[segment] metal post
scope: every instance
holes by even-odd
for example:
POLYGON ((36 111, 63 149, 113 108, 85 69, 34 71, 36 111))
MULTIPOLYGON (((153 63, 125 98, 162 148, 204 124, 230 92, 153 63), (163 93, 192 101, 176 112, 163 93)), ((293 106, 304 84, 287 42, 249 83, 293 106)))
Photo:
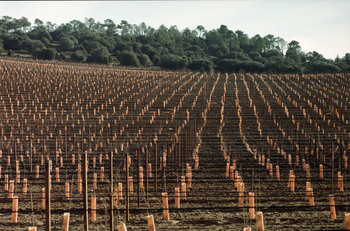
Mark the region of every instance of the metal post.
POLYGON ((126 215, 125 213, 126 217, 126 222, 129 221, 129 189, 130 191, 129 186, 129 172, 128 159, 128 155, 126 151, 125 155, 126 171, 126 201, 125 199, 126 207, 126 215))
POLYGON ((110 178, 109 176, 110 180, 110 230, 114 231, 114 215, 113 206, 114 202, 113 191, 114 190, 113 183, 113 153, 111 150, 110 155, 109 162, 109 166, 110 172, 109 170, 110 178))
POLYGON ((89 217, 88 210, 88 186, 87 173, 88 169, 87 162, 87 152, 86 150, 83 156, 83 197, 84 215, 84 231, 87 231, 88 229, 88 215, 89 217))
POLYGON ((51 229, 51 204, 50 185, 50 162, 51 161, 47 160, 45 166, 45 221, 46 221, 45 225, 45 229, 46 231, 50 231, 51 229))

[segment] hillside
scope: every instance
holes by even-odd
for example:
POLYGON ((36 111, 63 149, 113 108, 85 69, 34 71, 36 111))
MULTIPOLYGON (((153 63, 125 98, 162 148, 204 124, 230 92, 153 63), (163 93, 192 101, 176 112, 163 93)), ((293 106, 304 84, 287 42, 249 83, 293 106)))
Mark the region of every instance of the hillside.
POLYGON ((76 20, 58 26, 50 22, 45 23, 37 18, 33 26, 25 17, 18 19, 7 16, 3 16, 0 20, 0 53, 4 55, 30 57, 37 59, 60 60, 67 61, 110 64, 139 67, 149 67, 154 66, 173 70, 186 69, 205 72, 214 70, 218 72, 237 72, 242 69, 248 72, 301 73, 338 72, 348 72, 350 68, 350 52, 341 58, 338 57, 334 60, 325 58, 319 53, 315 51, 306 53, 302 51, 301 45, 295 40, 288 42, 282 38, 269 34, 265 36, 257 35, 250 37, 241 30, 234 31, 223 25, 216 29, 207 30, 199 24, 195 30, 187 28, 181 31, 176 26, 166 27, 162 25, 157 29, 151 27, 142 22, 138 25, 130 24, 123 19, 118 25, 108 18, 102 22, 97 22, 92 18, 86 19, 84 23, 76 20))

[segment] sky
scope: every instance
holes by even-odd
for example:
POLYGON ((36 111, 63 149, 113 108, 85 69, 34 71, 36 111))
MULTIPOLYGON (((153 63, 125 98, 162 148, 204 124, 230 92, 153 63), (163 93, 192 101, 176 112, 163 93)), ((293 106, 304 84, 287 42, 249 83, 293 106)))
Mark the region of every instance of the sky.
POLYGON ((26 17, 32 24, 37 17, 45 23, 49 21, 58 25, 75 20, 84 22, 86 18, 93 18, 97 21, 102 22, 106 19, 111 19, 117 24, 124 20, 131 24, 139 24, 144 21, 150 27, 157 28, 163 24, 167 27, 176 25, 180 31, 186 28, 194 29, 199 25, 204 26, 206 30, 218 29, 221 25, 225 25, 232 31, 240 30, 252 37, 258 34, 262 36, 269 34, 283 38, 288 42, 295 40, 299 42, 304 52, 317 51, 327 58, 343 57, 346 53, 350 53, 350 0, 243 0, 219 1, 189 1, 184 0, 180 1, 0 1, 0 17, 9 16, 16 18, 26 17))

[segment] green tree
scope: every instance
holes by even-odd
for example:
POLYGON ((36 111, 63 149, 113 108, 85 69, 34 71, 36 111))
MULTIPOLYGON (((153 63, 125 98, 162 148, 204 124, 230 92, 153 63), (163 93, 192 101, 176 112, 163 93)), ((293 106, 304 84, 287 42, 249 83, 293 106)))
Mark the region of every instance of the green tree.
POLYGON ((42 27, 44 23, 43 22, 43 21, 39 19, 35 19, 34 23, 38 29, 38 27, 42 27))
POLYGON ((294 40, 289 43, 288 44, 288 48, 286 52, 286 58, 288 62, 294 65, 300 66, 301 64, 301 47, 297 41, 294 40))
POLYGON ((197 59, 192 61, 191 61, 188 66, 189 69, 197 71, 204 71, 209 72, 214 69, 214 64, 211 60, 205 59, 197 59))
POLYGON ((287 43, 283 38, 277 37, 275 41, 277 45, 277 47, 282 53, 283 54, 284 54, 287 43))
POLYGON ((144 54, 141 54, 137 55, 137 57, 140 63, 140 65, 145 66, 152 66, 153 64, 151 60, 149 59, 148 55, 144 54))
POLYGON ((45 27, 47 31, 51 33, 52 32, 53 32, 57 29, 57 25, 54 23, 50 22, 46 22, 45 27))
POLYGON ((105 64, 108 64, 112 62, 112 57, 107 48, 102 46, 98 46, 100 47, 94 48, 92 50, 90 56, 88 59, 89 62, 93 62, 105 64))
POLYGON ((106 30, 106 35, 109 36, 114 36, 117 32, 117 27, 115 23, 114 24, 113 20, 109 19, 105 19, 107 20, 104 20, 104 26, 106 27, 105 32, 106 30))
POLYGON ((76 50, 71 56, 71 59, 75 61, 82 62, 86 61, 87 56, 86 53, 85 53, 81 50, 80 49, 76 50))
POLYGON ((121 20, 120 24, 117 25, 117 28, 120 29, 122 37, 123 36, 129 35, 132 29, 132 25, 130 24, 125 20, 121 20))
POLYGON ((59 41, 59 50, 62 51, 71 51, 74 47, 74 43, 70 38, 65 36, 66 37, 62 37, 59 41))
POLYGON ((204 26, 200 25, 199 24, 196 28, 197 32, 198 31, 200 39, 205 32, 205 30, 204 26))
POLYGON ((128 66, 133 66, 137 67, 140 66, 140 62, 137 56, 133 51, 125 50, 123 51, 122 51, 118 58, 118 61, 119 59, 121 65, 128 66))
POLYGON ((52 60, 55 59, 57 52, 55 49, 51 48, 46 48, 42 50, 38 53, 38 54, 37 58, 42 59, 48 60, 52 60))
POLYGON ((187 67, 188 63, 188 61, 186 57, 184 57, 172 54, 166 54, 161 57, 161 61, 160 66, 164 68, 176 70, 181 69, 187 67))
POLYGON ((21 17, 19 20, 19 24, 22 28, 23 32, 26 33, 28 28, 32 25, 31 24, 26 17, 21 17))

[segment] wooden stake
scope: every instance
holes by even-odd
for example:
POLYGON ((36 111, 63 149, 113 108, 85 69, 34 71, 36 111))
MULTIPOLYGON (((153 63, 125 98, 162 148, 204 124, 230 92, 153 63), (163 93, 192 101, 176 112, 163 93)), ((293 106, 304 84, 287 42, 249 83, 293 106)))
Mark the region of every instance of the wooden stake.
POLYGON ((143 182, 144 177, 143 176, 143 168, 141 165, 139 168, 139 188, 141 191, 144 187, 143 182))
POLYGON ((96 196, 91 196, 91 221, 96 221, 96 196))
POLYGON ((27 179, 26 177, 23 181, 23 194, 26 195, 27 195, 27 179))
POLYGON ((230 163, 226 163, 226 178, 228 178, 230 173, 230 163))
POLYGON ((231 181, 235 180, 234 179, 234 173, 235 171, 233 166, 229 166, 230 178, 231 181))
POLYGON ((332 194, 330 195, 329 196, 330 211, 331 213, 331 219, 334 220, 336 219, 336 211, 335 206, 334 195, 332 194))
POLYGON ((345 229, 346 231, 350 231, 350 213, 345 212, 345 229))
POLYGON ((199 156, 196 156, 195 161, 195 165, 194 170, 198 170, 199 166, 199 156))
POLYGON ((70 197, 70 184, 67 180, 67 182, 65 182, 65 195, 66 199, 69 199, 70 197))
POLYGON ((319 165, 319 169, 320 173, 319 171, 320 175, 320 178, 323 179, 323 165, 321 164, 319 165))
POLYGON ((42 207, 44 211, 46 207, 46 201, 45 196, 46 198, 45 194, 46 196, 45 192, 45 188, 42 188, 42 207))
POLYGON ((243 206, 243 202, 244 188, 244 183, 239 183, 238 190, 239 195, 238 200, 238 206, 241 207, 243 206))
POLYGON ((104 167, 101 167, 100 177, 100 181, 103 182, 104 180, 104 167))
POLYGON ((156 231, 154 220, 154 216, 153 215, 149 215, 147 216, 148 228, 149 226, 149 231, 156 231))
POLYGON ((181 199, 185 200, 186 198, 186 183, 181 183, 181 199))
POLYGON ((180 208, 180 188, 175 188, 175 208, 180 208))
POLYGON ((63 216, 63 231, 69 231, 69 225, 70 213, 64 213, 63 216))
POLYGON ((168 220, 166 221, 170 220, 169 213, 168 199, 168 195, 165 191, 165 193, 162 193, 162 197, 163 209, 163 216, 164 220, 168 220))
POLYGON ((14 196, 12 202, 12 222, 17 223, 18 215, 18 197, 16 196, 14 196))
POLYGON ((187 188, 191 188, 192 186, 192 174, 190 171, 187 176, 187 188))
POLYGON ((123 187, 122 183, 118 183, 118 200, 122 200, 123 198, 123 187))
POLYGON ((39 165, 36 165, 36 173, 35 178, 39 178, 39 165))
POLYGON ((305 199, 308 200, 309 198, 309 193, 308 189, 311 188, 311 185, 309 181, 307 181, 306 184, 306 188, 305 199))
POLYGON ((127 229, 125 223, 122 224, 117 226, 118 230, 119 231, 127 231, 127 229))
POLYGON ((338 187, 341 192, 345 191, 344 190, 343 177, 343 175, 342 177, 340 170, 338 173, 338 187))
POLYGON ((254 192, 249 192, 249 219, 255 219, 255 215, 254 200, 254 192))
POLYGON ((14 194, 14 189, 15 185, 14 184, 14 180, 10 180, 9 194, 9 198, 12 199, 14 194))
POLYGON ((306 177, 309 178, 310 178, 310 165, 308 164, 305 165, 306 167, 305 166, 306 170, 306 177))
POLYGON ((269 165, 270 167, 269 168, 270 172, 270 176, 273 177, 273 165, 271 162, 269 165))
POLYGON ((96 189, 97 189, 97 173, 93 173, 93 188, 96 189))
POLYGON ((309 203, 310 206, 315 206, 314 197, 313 193, 313 189, 312 188, 308 188, 307 191, 308 191, 309 203))
POLYGON ((264 227, 263 214, 261 211, 258 211, 256 215, 257 215, 257 230, 260 231, 264 231, 264 227))
POLYGON ((294 192, 295 190, 295 175, 292 175, 291 178, 291 191, 294 192))
POLYGON ((133 182, 133 178, 131 175, 129 178, 129 192, 131 196, 134 192, 133 182))
POLYGON ((9 189, 8 178, 8 174, 5 174, 4 185, 4 191, 8 191, 9 189))
POLYGON ((82 194, 82 179, 80 176, 78 179, 77 185, 78 189, 78 193, 81 194, 82 194))

